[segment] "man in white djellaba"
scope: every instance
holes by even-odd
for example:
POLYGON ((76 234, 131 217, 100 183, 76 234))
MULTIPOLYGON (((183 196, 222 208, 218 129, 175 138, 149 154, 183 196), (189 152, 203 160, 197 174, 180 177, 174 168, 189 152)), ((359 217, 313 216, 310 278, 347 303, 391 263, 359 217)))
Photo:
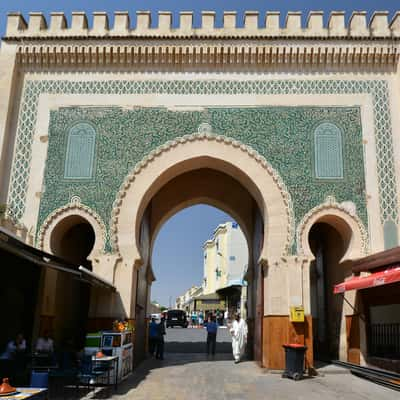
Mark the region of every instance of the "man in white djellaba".
POLYGON ((231 327, 230 332, 232 336, 232 345, 233 355, 235 360, 235 364, 240 362, 241 359, 244 354, 245 349, 247 340, 248 328, 245 320, 240 317, 240 314, 236 314, 233 323, 231 327))

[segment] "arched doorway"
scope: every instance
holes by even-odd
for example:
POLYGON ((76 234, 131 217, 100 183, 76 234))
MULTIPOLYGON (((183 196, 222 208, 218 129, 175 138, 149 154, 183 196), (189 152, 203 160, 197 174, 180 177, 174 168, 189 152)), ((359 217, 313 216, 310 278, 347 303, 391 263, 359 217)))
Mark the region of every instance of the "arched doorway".
MULTIPOLYGON (((114 283, 120 290, 122 301, 127 314, 134 315, 136 327, 136 350, 144 349, 145 331, 145 305, 149 294, 148 286, 151 280, 150 256, 155 237, 163 222, 176 212, 190 205, 203 203, 215 206, 230 214, 241 226, 249 244, 250 252, 248 277, 250 293, 254 293, 249 305, 249 320, 250 330, 253 334, 249 339, 249 347, 254 350, 254 357, 261 362, 263 353, 264 279, 262 266, 279 261, 281 257, 288 254, 293 238, 294 222, 290 197, 280 177, 267 161, 252 149, 228 138, 206 134, 195 134, 164 145, 143 160, 126 179, 116 199, 111 228, 113 244, 121 258, 121 262, 117 265, 114 283), (134 266, 133 274, 129 277, 130 266, 134 266), (131 284, 133 289, 131 294, 128 289, 131 284)), ((286 306, 274 307, 273 313, 287 314, 286 306)))
MULTIPOLYGON (((86 328, 91 294, 90 285, 86 282, 76 279, 75 275, 67 274, 69 273, 58 272, 57 277, 55 307, 57 312, 53 326, 56 340, 61 343, 72 340, 77 348, 83 345, 86 332, 86 328)), ((95 243, 95 232, 91 224, 85 218, 80 215, 73 214, 64 217, 54 226, 49 237, 50 252, 75 266, 83 266, 92 271, 92 264, 88 258, 92 251, 95 243)))
POLYGON ((310 267, 310 294, 311 312, 314 322, 313 342, 314 350, 314 354, 316 359, 327 361, 339 359, 341 330, 343 329, 342 324, 344 320, 343 309, 344 297, 333 294, 333 286, 337 283, 352 275, 351 262, 340 263, 349 245, 351 234, 350 228, 343 224, 341 232, 331 224, 324 222, 318 222, 312 226, 309 235, 309 244, 315 258, 310 267))
POLYGON ((261 214, 255 201, 247 190, 233 177, 223 172, 210 168, 197 168, 178 175, 161 186, 148 203, 143 216, 140 241, 140 247, 146 263, 137 271, 136 316, 136 327, 137 334, 136 338, 137 358, 142 358, 141 349, 145 349, 145 336, 140 334, 146 330, 139 325, 146 319, 145 310, 146 301, 149 294, 143 285, 145 273, 151 267, 151 255, 156 237, 162 225, 177 212, 192 205, 201 203, 215 206, 233 216, 239 223, 242 228, 250 249, 248 270, 249 282, 249 292, 253 295, 248 298, 248 319, 250 323, 250 343, 249 348, 256 359, 261 361, 262 348, 261 343, 263 306, 262 301, 262 285, 261 270, 258 263, 261 248, 259 244, 254 246, 256 239, 261 240, 263 223, 261 214), (258 346, 252 346, 255 340, 258 346), (260 285, 258 292, 255 286, 260 285), (255 220, 259 223, 256 228, 255 220))
POLYGON ((312 319, 312 325, 313 349, 313 359, 318 360, 326 360, 339 359, 345 361, 349 359, 349 351, 358 346, 357 355, 360 351, 360 336, 362 329, 358 324, 358 316, 359 310, 355 293, 351 292, 343 296, 333 294, 333 287, 352 275, 352 267, 353 261, 365 255, 368 250, 368 237, 367 232, 361 220, 357 214, 355 205, 351 202, 338 203, 334 197, 328 196, 324 202, 309 211, 300 222, 297 229, 297 235, 298 253, 306 257, 310 265, 307 270, 309 311, 312 319), (358 344, 354 339, 353 330, 357 330, 358 344), (353 320, 357 321, 354 325, 353 320))

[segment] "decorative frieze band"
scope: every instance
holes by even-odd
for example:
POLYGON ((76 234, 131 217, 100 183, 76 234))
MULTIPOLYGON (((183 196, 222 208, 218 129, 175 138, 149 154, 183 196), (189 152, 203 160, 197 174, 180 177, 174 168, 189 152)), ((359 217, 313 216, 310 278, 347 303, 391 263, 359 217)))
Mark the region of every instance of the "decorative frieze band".
POLYGON ((399 59, 400 45, 383 44, 372 42, 368 44, 353 46, 309 45, 259 45, 245 46, 236 44, 182 45, 177 44, 171 45, 107 45, 103 46, 86 44, 86 45, 23 45, 17 47, 17 59, 20 64, 37 65, 48 68, 67 65, 78 66, 118 65, 127 66, 134 64, 145 65, 151 64, 162 65, 224 65, 275 66, 288 68, 300 65, 306 66, 319 65, 341 66, 345 65, 363 66, 375 68, 385 65, 390 66, 397 65, 399 59))
POLYGON ((73 12, 70 27, 64 14, 59 12, 52 13, 49 24, 42 13, 30 13, 28 24, 21 13, 9 13, 5 40, 17 39, 84 38, 145 38, 257 38, 330 38, 354 39, 365 38, 400 38, 400 12, 396 13, 390 23, 386 11, 375 12, 368 23, 366 12, 362 11, 354 11, 347 25, 345 21, 345 13, 341 11, 334 11, 330 14, 327 26, 324 26, 322 11, 311 11, 308 16, 306 26, 302 26, 301 19, 303 15, 299 12, 287 12, 284 28, 280 26, 280 12, 267 12, 263 22, 259 27, 259 13, 254 11, 245 11, 243 28, 238 26, 236 12, 229 11, 223 13, 223 27, 215 27, 215 12, 209 11, 202 11, 200 27, 193 27, 193 12, 181 12, 179 16, 179 27, 175 28, 172 22, 172 13, 163 11, 158 12, 158 27, 152 27, 151 20, 151 13, 147 11, 138 11, 136 27, 132 29, 129 12, 114 12, 114 26, 110 27, 108 16, 106 12, 97 12, 93 14, 93 25, 89 26, 87 15, 83 12, 73 12))

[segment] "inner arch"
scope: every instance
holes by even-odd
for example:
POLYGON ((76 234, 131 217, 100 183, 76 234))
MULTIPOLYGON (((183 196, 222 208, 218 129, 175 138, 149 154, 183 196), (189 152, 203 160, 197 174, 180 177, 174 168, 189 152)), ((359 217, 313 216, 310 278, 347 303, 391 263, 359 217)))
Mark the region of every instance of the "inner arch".
POLYGON ((243 202, 248 206, 252 202, 259 210, 265 220, 263 199, 259 190, 249 177, 241 170, 229 162, 220 159, 204 156, 188 159, 174 165, 160 174, 143 197, 140 208, 141 214, 145 214, 149 206, 156 210, 152 215, 150 223, 151 236, 155 237, 164 222, 174 214, 189 206, 202 203, 217 207, 234 217, 243 228, 246 237, 249 241, 251 227, 244 222, 250 219, 246 212, 243 202))
POLYGON ((254 210, 258 207, 255 201, 249 192, 236 179, 229 175, 220 171, 209 168, 201 168, 186 172, 172 179, 163 186, 154 196, 148 205, 148 209, 151 209, 149 223, 150 235, 151 241, 150 254, 151 254, 155 239, 163 224, 174 215, 183 209, 198 204, 206 204, 220 209, 233 217, 239 224, 242 228, 248 243, 251 243, 253 216, 254 210))

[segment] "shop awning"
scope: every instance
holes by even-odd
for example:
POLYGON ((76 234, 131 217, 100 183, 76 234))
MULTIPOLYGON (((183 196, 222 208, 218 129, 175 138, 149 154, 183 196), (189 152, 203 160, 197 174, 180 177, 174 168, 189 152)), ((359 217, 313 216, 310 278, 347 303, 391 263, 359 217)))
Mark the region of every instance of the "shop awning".
POLYGON ((103 287, 107 289, 109 289, 113 291, 117 291, 115 287, 112 283, 91 271, 82 266, 78 266, 80 267, 78 268, 82 275, 82 278, 97 286, 103 287))
POLYGON ((0 249, 41 267, 53 269, 65 273, 71 274, 78 279, 85 281, 93 285, 103 287, 115 291, 116 289, 111 283, 84 267, 71 264, 60 258, 35 248, 21 241, 8 233, 2 228, 0 228, 0 249))
POLYGON ((363 289, 375 287, 397 282, 400 282, 400 264, 379 272, 375 272, 368 276, 364 277, 352 277, 352 278, 334 286, 334 294, 343 293, 350 290, 363 289))

